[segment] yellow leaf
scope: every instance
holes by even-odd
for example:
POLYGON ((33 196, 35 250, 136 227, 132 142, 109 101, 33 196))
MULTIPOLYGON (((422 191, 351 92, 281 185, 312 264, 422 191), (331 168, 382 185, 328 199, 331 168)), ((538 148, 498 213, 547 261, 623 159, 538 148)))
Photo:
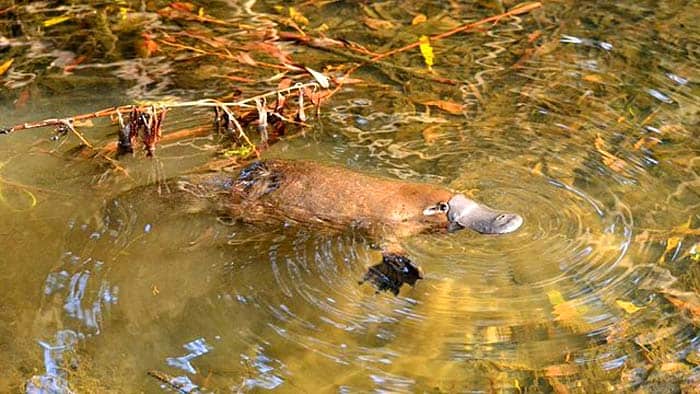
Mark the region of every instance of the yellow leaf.
POLYGON ((14 62, 14 58, 13 58, 6 61, 0 65, 0 76, 2 76, 10 67, 13 63, 14 62))
POLYGON ((202 7, 200 7, 198 11, 198 15, 199 17, 203 17, 205 15, 204 8, 202 7))
POLYGON ((531 174, 541 176, 543 176, 542 170, 543 166, 541 162, 537 162, 531 170, 531 174))
POLYGON ((295 7, 289 7, 289 14, 292 20, 302 25, 307 25, 309 24, 309 20, 302 14, 295 9, 295 7))
POLYGON ((426 64, 429 70, 433 69, 432 68, 434 57, 433 50, 430 44, 429 37, 422 35, 419 40, 419 45, 420 51, 424 58, 426 64))
POLYGON ((682 237, 674 236, 673 236, 669 238, 668 237, 665 250, 660 259, 663 260, 663 259, 669 252, 674 251, 676 250, 682 239, 682 237))
POLYGON ((700 243, 696 243, 696 244, 692 246, 689 252, 689 254, 691 258, 694 262, 700 262, 700 243))
POLYGON ((426 15, 422 14, 417 14, 413 19, 411 24, 414 25, 416 25, 427 21, 427 19, 426 15))
POLYGON ((565 302, 560 292, 555 290, 547 291, 547 295, 551 304, 554 306, 561 304, 565 302))
POLYGON ((48 27, 59 24, 66 21, 70 19, 70 16, 62 15, 64 16, 60 16, 48 19, 43 22, 43 27, 48 27))
POLYGON ((615 304, 629 314, 633 314, 643 308, 641 308, 637 306, 630 302, 622 300, 617 300, 615 304))

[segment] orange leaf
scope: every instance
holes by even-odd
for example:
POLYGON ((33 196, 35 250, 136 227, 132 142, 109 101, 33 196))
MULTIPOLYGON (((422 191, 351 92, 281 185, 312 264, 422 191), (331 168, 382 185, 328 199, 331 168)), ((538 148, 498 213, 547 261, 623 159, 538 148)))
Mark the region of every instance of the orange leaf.
POLYGON ((143 55, 144 53, 145 57, 149 57, 158 51, 158 45, 152 38, 151 34, 146 33, 142 33, 142 36, 143 40, 141 46, 142 44, 143 55))
POLYGON ((76 67, 78 65, 85 61, 87 57, 83 55, 80 55, 64 67, 64 73, 71 73, 76 67))
POLYGON ((11 58, 0 65, 0 76, 4 74, 10 67, 14 61, 14 58, 11 58))
POLYGON ((426 22, 427 20, 427 19, 426 15, 422 14, 417 14, 412 20, 411 24, 414 25, 415 25, 426 22))
POLYGON ((575 365, 571 364, 560 364, 556 365, 551 365, 544 368, 544 375, 547 377, 554 377, 569 376, 574 375, 578 373, 578 369, 575 365))
POLYGON ((601 84, 604 83, 604 82, 601 76, 596 74, 587 74, 589 75, 585 75, 582 79, 589 82, 597 83, 601 84))
POLYGON ((248 53, 244 52, 240 52, 237 57, 237 59, 240 63, 252 66, 256 66, 258 64, 257 63, 248 53))
POLYGON ((169 6, 174 9, 185 12, 193 12, 196 7, 194 4, 186 2, 171 2, 169 6))
POLYGON ((282 78, 278 84, 278 90, 286 89, 287 88, 291 86, 293 81, 289 78, 282 78))
POLYGON ((449 101, 441 100, 432 100, 430 101, 426 101, 421 104, 435 106, 447 112, 454 114, 462 114, 465 107, 461 104, 449 101))

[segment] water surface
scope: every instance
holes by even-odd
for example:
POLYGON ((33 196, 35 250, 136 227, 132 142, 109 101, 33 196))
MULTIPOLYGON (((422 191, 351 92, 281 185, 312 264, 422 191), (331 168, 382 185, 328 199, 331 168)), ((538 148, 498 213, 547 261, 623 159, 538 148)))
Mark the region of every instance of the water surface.
MULTIPOLYGON (((225 144, 214 135, 162 145, 151 160, 142 154, 119 160, 130 176, 101 160, 85 159, 70 136, 53 139, 48 128, 3 135, 0 147, 0 281, 0 370, 4 371, 0 392, 40 388, 62 392, 159 392, 178 388, 184 392, 602 392, 607 391, 694 392, 700 384, 700 299, 700 190, 698 2, 556 2, 484 29, 434 43, 434 74, 426 73, 418 49, 388 60, 412 71, 365 66, 352 75, 365 82, 349 84, 322 105, 320 116, 311 118, 303 134, 272 146, 264 156, 311 159, 381 176, 439 184, 467 194, 486 204, 523 214, 526 222, 520 231, 502 238, 465 232, 419 236, 401 241, 426 278, 395 296, 358 283, 366 268, 382 259, 373 239, 351 230, 340 233, 293 225, 250 226, 225 220, 140 190, 165 186, 172 179, 220 156, 225 144), (458 114, 424 103, 439 100, 464 105, 458 114), (456 81, 445 85, 430 79, 431 74, 456 81)), ((214 76, 234 72, 218 58, 141 57, 118 45, 109 52, 98 41, 94 57, 67 74, 54 62, 75 58, 67 43, 22 33, 12 37, 7 16, 4 35, 11 41, 0 55, 19 59, 5 77, 0 112, 1 126, 92 111, 137 100, 220 96, 238 88, 248 96, 277 85, 223 83, 214 76)), ((356 41, 379 53, 487 16, 514 5, 498 1, 468 6, 411 2, 400 9, 392 2, 362 5, 333 2, 296 6, 309 21, 309 35, 325 23, 325 35, 356 41), (428 23, 410 25, 419 12, 428 16, 428 23), (378 31, 369 19, 391 22, 378 31)), ((204 11, 232 24, 215 28, 236 50, 264 29, 287 29, 273 4, 217 2, 204 11)), ((318 70, 349 60, 287 43, 280 44, 295 60, 318 70)), ((210 121, 207 111, 181 110, 168 115, 170 130, 210 121)), ((114 139, 114 127, 99 122, 84 132, 96 144, 114 139)), ((57 25, 59 38, 77 28, 69 22, 57 25)), ((46 18, 60 11, 19 7, 46 18)), ((149 27, 156 15, 147 9, 140 15, 149 27)), ((260 69, 267 78, 280 71, 260 69)))

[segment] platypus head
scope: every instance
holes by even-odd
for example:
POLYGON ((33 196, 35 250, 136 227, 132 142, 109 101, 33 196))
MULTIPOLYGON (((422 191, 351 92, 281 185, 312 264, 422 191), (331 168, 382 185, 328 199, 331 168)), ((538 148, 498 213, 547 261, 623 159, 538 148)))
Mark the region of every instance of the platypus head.
POLYGON ((442 202, 427 208, 423 211, 424 215, 433 215, 441 212, 446 214, 448 221, 448 231, 452 232, 466 228, 469 228, 483 234, 504 234, 512 232, 518 229, 523 224, 523 218, 516 214, 503 211, 498 211, 478 203, 466 197, 462 194, 456 194, 446 203, 442 202))

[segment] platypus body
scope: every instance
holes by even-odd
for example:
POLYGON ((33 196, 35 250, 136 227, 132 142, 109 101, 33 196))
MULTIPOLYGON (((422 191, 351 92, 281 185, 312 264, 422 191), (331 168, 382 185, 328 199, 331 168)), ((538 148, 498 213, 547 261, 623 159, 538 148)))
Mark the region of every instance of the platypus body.
POLYGON ((371 268, 365 280, 370 279, 380 288, 397 292, 402 283, 413 284, 422 276, 401 251, 392 246, 397 239, 426 232, 445 231, 450 232, 465 228, 488 234, 503 234, 515 231, 524 221, 519 215, 492 209, 445 188, 433 185, 377 177, 334 166, 330 166, 308 161, 280 160, 255 161, 241 170, 237 177, 222 173, 192 176, 181 179, 177 185, 178 189, 213 201, 219 210, 247 222, 279 220, 316 225, 335 229, 356 228, 382 240, 386 240, 383 263, 371 268))

